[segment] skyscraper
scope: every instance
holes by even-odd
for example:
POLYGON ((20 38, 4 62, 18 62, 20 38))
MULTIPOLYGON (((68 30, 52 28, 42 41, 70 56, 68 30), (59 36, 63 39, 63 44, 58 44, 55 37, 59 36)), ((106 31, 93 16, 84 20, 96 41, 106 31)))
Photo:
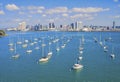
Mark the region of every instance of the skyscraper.
POLYGON ((53 23, 49 23, 49 29, 51 29, 55 28, 55 24, 53 23))
POLYGON ((70 23, 72 24, 70 25, 72 30, 76 29, 75 28, 75 27, 74 23, 70 23))
POLYGON ((82 22, 81 21, 77 21, 76 23, 75 21, 75 29, 76 31, 80 31, 83 27, 82 22))
POLYGON ((115 26, 115 21, 113 21, 113 27, 112 27, 114 30, 115 26))
POLYGON ((18 24, 20 25, 19 26, 18 29, 22 31, 25 31, 26 29, 26 22, 22 22, 18 24))

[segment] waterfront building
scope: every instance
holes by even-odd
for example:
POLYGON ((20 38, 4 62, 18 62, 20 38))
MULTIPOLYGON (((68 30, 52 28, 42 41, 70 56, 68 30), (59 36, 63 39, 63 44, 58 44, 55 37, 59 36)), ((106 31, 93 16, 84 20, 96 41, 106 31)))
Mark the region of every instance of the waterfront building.
POLYGON ((49 29, 55 29, 55 24, 53 23, 49 23, 49 29))
POLYGON ((81 21, 77 21, 76 23, 75 21, 75 31, 79 31, 83 29, 83 25, 81 21))
POLYGON ((21 22, 20 24, 19 22, 18 30, 23 31, 27 30, 26 29, 26 22, 21 22))
POLYGON ((73 31, 75 28, 74 22, 73 24, 72 22, 70 26, 73 31))
POLYGON ((111 28, 115 29, 115 21, 113 21, 113 27, 111 28))

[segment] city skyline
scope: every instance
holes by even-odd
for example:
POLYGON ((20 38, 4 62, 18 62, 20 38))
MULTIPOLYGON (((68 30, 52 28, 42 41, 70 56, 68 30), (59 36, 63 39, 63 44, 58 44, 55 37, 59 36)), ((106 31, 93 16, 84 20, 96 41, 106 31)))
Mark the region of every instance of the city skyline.
POLYGON ((34 0, 36 1, 31 0, 27 0, 22 2, 21 0, 6 0, 4 1, 0 0, 0 28, 12 27, 19 26, 17 25, 21 22, 25 22, 29 25, 34 25, 39 23, 47 25, 50 22, 55 22, 56 25, 67 24, 69 24, 76 21, 82 21, 83 23, 83 25, 101 25, 112 26, 112 22, 115 21, 116 23, 116 25, 120 25, 120 1, 118 0, 99 0, 101 1, 95 0, 58 0, 53 1, 51 0, 34 0))

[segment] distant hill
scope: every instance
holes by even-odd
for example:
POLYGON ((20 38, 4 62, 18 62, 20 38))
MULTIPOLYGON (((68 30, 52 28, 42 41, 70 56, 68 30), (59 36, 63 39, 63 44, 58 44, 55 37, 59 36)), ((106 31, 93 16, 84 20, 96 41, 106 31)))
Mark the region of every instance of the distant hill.
POLYGON ((6 34, 4 30, 0 30, 0 37, 5 36, 6 36, 6 34))

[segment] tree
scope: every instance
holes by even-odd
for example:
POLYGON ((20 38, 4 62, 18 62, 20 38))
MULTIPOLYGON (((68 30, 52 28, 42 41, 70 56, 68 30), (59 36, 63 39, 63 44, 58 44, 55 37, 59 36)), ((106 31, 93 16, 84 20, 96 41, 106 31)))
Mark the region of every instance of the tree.
POLYGON ((6 34, 5 31, 1 30, 0 31, 0 37, 3 36, 7 35, 6 34))

